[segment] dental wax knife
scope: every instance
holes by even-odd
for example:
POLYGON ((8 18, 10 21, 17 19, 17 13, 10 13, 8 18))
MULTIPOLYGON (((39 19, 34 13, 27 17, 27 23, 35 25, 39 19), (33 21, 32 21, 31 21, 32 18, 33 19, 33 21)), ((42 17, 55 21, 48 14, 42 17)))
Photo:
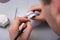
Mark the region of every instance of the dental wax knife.
MULTIPOLYGON (((38 16, 40 12, 38 11, 33 11, 35 12, 31 11, 26 14, 28 15, 26 15, 29 20, 36 16, 38 16)), ((22 34, 24 30, 27 26, 26 27, 25 23, 22 23, 19 30, 20 30, 14 40, 18 40, 16 39, 22 34)))

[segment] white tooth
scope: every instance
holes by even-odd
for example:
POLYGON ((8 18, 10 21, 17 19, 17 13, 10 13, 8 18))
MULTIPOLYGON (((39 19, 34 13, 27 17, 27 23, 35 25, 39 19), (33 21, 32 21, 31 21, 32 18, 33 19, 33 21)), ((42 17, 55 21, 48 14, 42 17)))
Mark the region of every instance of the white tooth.
POLYGON ((9 24, 9 21, 7 16, 2 14, 0 14, 0 26, 4 27, 9 24))

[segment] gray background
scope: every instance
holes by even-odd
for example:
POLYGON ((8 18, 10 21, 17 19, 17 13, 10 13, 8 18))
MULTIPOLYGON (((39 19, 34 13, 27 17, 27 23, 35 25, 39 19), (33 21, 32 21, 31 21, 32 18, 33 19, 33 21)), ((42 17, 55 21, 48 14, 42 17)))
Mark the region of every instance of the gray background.
MULTIPOLYGON (((41 1, 37 0, 11 0, 5 3, 0 3, 0 14, 4 14, 7 15, 8 19, 9 17, 10 23, 11 24, 12 23, 15 17, 15 12, 17 7, 17 12, 16 16, 21 16, 26 15, 27 12, 30 7, 34 5, 41 4, 39 2, 41 1)), ((39 22, 41 21, 36 21, 32 20, 33 29, 30 37, 30 40, 57 40, 58 36, 51 30, 53 29, 50 29, 48 25, 46 24, 48 23, 39 22)), ((0 40, 10 40, 8 30, 9 26, 6 28, 1 28, 0 26, 0 40)), ((3 1, 4 1, 5 0, 3 0, 3 1)))

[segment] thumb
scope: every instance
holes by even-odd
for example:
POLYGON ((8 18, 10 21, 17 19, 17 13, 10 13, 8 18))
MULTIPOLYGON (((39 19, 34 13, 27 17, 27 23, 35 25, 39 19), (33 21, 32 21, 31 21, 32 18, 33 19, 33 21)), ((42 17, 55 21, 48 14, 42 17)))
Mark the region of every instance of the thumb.
POLYGON ((24 32, 25 33, 22 33, 23 38, 25 39, 29 39, 32 29, 31 23, 29 22, 27 22, 27 27, 24 32))
POLYGON ((34 5, 36 6, 32 6, 29 10, 30 11, 38 10, 41 11, 42 7, 41 5, 34 5))
POLYGON ((27 27, 25 32, 28 33, 28 36, 32 30, 32 26, 30 22, 27 22, 27 27))

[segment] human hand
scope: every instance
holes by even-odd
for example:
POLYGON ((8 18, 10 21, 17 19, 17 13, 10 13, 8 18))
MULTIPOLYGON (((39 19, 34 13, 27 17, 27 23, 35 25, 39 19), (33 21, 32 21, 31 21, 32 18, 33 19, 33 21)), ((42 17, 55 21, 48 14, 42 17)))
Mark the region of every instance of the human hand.
MULTIPOLYGON (((17 35, 20 30, 19 29, 19 25, 20 27, 21 23, 28 21, 28 19, 24 17, 20 18, 21 17, 16 17, 16 18, 12 24, 9 29, 10 39, 10 40, 14 40, 14 39, 17 35)), ((27 22, 27 28, 25 29, 26 31, 21 34, 18 38, 18 40, 28 40, 32 29, 32 27, 30 23, 31 22, 27 22)))
POLYGON ((37 6, 33 6, 28 10, 31 11, 35 11, 33 10, 38 11, 40 11, 40 15, 38 16, 36 16, 32 19, 40 21, 45 21, 42 11, 42 6, 40 5, 35 5, 37 6))

